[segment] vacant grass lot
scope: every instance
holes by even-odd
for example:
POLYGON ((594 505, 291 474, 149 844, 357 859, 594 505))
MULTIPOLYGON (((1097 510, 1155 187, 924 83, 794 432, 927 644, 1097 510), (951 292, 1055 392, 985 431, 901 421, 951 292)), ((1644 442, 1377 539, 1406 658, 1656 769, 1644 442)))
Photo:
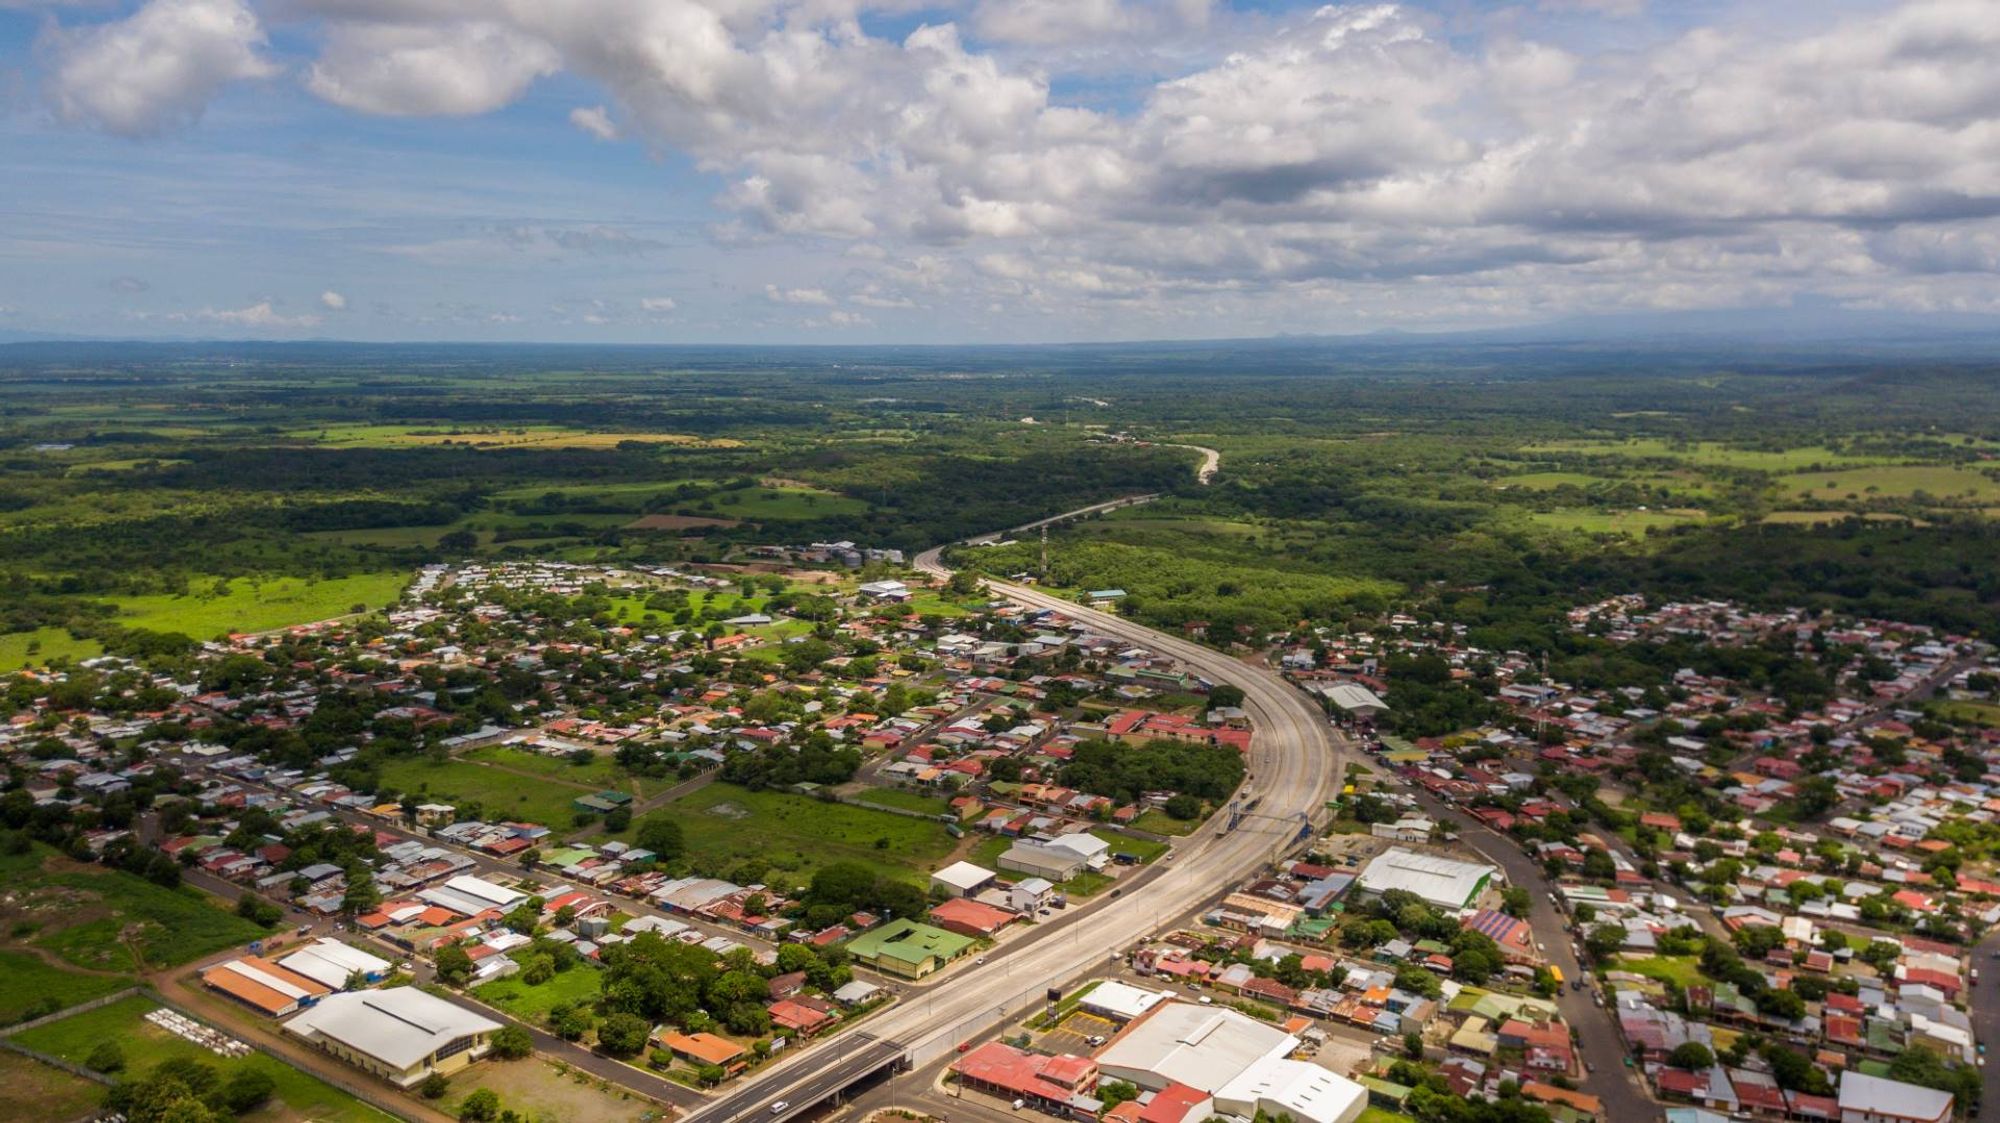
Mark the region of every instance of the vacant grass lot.
POLYGON ((547 982, 531 986, 514 977, 495 980, 472 989, 473 996, 522 1020, 537 1025, 545 1025, 550 1011, 564 1002, 594 1001, 601 993, 601 972, 595 967, 579 965, 553 975, 547 982))
POLYGON ((760 857, 806 881, 813 869, 841 860, 856 861, 903 880, 927 885, 927 873, 953 850, 954 841, 940 823, 780 792, 749 790, 732 784, 715 783, 669 804, 669 810, 683 825, 690 854, 721 865, 745 857, 760 857))
POLYGON ((821 518, 865 513, 870 505, 864 501, 828 491, 799 487, 777 487, 761 486, 717 493, 704 500, 676 506, 675 513, 731 518, 754 521, 821 518))
POLYGON ((1621 957, 1616 968, 1649 978, 1672 982, 1684 988, 1691 985, 1700 985, 1708 981, 1701 971, 1696 957, 1676 957, 1662 956, 1634 957, 1621 957))
POLYGON ((395 602, 409 579, 407 573, 393 572, 314 581, 295 577, 238 578, 226 580, 203 577, 190 580, 194 593, 179 596, 155 595, 116 598, 120 623, 125 626, 180 633, 203 641, 226 633, 268 631, 349 614, 356 604, 373 610, 395 602))
POLYGON ((854 798, 877 805, 902 809, 930 815, 949 814, 949 802, 943 798, 899 789, 881 788, 871 788, 858 793, 854 798))
POLYGON ((0 1123, 38 1123, 81 1118, 102 1101, 104 1090, 98 1085, 59 1069, 10 1052, 0 1052, 0 1086, 7 1090, 0 1098, 0 1123))
MULTIPOLYGON (((0 905, 0 941, 34 946, 84 970, 123 973, 180 964, 220 949, 259 938, 265 930, 232 914, 192 887, 170 890, 124 872, 75 862, 38 843, 29 854, 0 857, 0 879, 8 887, 5 903, 0 905)), ((90 993, 103 993, 117 987, 105 986, 90 993)), ((13 986, 4 989, 11 1004, 13 986)))
POLYGON ((490 1089, 500 1098, 503 1110, 514 1111, 522 1120, 585 1121, 592 1123, 643 1123, 663 1117, 659 1107, 615 1085, 600 1087, 600 1079, 578 1070, 559 1071, 554 1064, 537 1056, 511 1061, 485 1060, 455 1075, 440 1107, 455 1117, 466 1098, 478 1089, 490 1089))
POLYGON ((1183 836, 1191 833, 1200 827, 1205 820, 1210 809, 1205 807, 1203 818, 1185 821, 1172 818, 1163 811, 1156 809, 1144 812, 1132 824, 1134 829, 1160 835, 1183 836))
POLYGON ((381 772, 383 784, 407 793, 464 806, 469 803, 479 803, 481 817, 518 819, 540 823, 559 833, 571 826, 574 810, 570 802, 585 791, 465 760, 452 760, 438 765, 423 757, 403 757, 384 762, 381 772))
POLYGON ((262 1123, 310 1119, 322 1123, 376 1123, 392 1118, 322 1081, 261 1053, 226 1059, 144 1020, 145 1015, 161 1005, 147 996, 136 996, 24 1032, 16 1038, 21 1044, 81 1064, 101 1041, 116 1040, 124 1050, 128 1073, 140 1075, 165 1060, 184 1056, 213 1066, 225 1081, 241 1068, 259 1069, 271 1076, 277 1088, 271 1104, 239 1119, 262 1123))
POLYGON ((58 1008, 66 1008, 115 991, 129 984, 131 979, 117 975, 87 974, 58 967, 27 951, 0 950, 0 978, 6 981, 0 988, 0 1026, 25 1020, 28 1010, 37 1009, 48 999, 58 1003, 58 1008))
POLYGON ((560 782, 585 787, 593 791, 609 788, 632 791, 637 797, 641 794, 636 780, 608 754, 594 754, 588 763, 577 765, 565 757, 555 757, 525 749, 502 745, 491 745, 465 752, 460 759, 538 774, 560 782))

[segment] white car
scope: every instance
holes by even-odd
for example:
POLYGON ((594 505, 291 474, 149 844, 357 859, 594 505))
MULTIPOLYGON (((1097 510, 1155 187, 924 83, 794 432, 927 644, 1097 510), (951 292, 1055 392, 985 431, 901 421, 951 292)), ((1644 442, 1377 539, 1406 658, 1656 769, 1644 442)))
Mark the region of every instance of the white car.
POLYGON ((772 1104, 769 1109, 770 1113, 774 1116, 781 1114, 789 1107, 788 1101, 781 1100, 772 1104))

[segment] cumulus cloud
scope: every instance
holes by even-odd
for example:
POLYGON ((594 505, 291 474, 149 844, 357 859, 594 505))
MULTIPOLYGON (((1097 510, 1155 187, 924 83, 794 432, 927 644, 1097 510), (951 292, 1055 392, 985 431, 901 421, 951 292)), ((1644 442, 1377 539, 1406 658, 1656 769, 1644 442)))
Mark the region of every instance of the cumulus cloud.
POLYGON ((342 294, 333 290, 325 290, 320 295, 319 299, 322 306, 333 311, 344 311, 348 305, 347 298, 342 294))
POLYGON ((271 77, 279 69, 261 54, 267 37, 255 13, 241 0, 151 0, 128 17, 98 25, 54 31, 47 40, 53 57, 47 90, 56 115, 69 122, 91 124, 115 134, 132 137, 155 135, 196 121, 219 90, 236 81, 271 77))
MULTIPOLYGON (((1641 0, 1541 0, 1492 23, 1449 24, 1415 6, 1374 2, 1254 13, 1200 0, 981 0, 957 7, 965 26, 932 21, 889 39, 861 19, 867 0, 294 0, 320 38, 305 81, 320 97, 367 113, 456 115, 492 110, 558 70, 598 85, 606 100, 570 111, 574 128, 684 155, 718 181, 719 235, 747 245, 785 240, 836 259, 827 272, 763 290, 772 304, 869 307, 1005 307, 1036 315, 1169 319, 1176 308, 1249 329, 1310 327, 1314 319, 1472 318, 1783 299, 1806 288, 1846 299, 2000 300, 1991 252, 2000 218, 2000 34, 1992 0, 1914 0, 1808 10, 1775 27, 1726 10, 1705 27, 1636 19, 1607 47, 1547 29, 1599 25, 1575 14, 1643 15, 1641 0), (1069 79, 1116 52, 1124 75, 1108 94, 1069 79)), ((162 41, 166 60, 188 57, 183 39, 237 44, 202 79, 179 111, 118 113, 58 100, 62 115, 133 133, 192 117, 221 81, 267 75, 260 28, 238 0, 154 0, 128 20, 58 36, 60 63, 99 55, 146 62, 93 68, 138 87, 187 68, 111 41, 162 41), (238 13, 203 36, 166 36, 167 11, 238 13)), ((659 244, 602 227, 495 226, 396 251, 432 259, 646 253, 659 244)))
POLYGON ((830 306, 835 302, 824 290, 816 288, 804 288, 782 289, 773 284, 767 284, 764 291, 767 299, 776 304, 830 306))
POLYGON ((641 309, 650 314, 664 314, 674 311, 677 306, 677 302, 673 297, 643 297, 640 302, 641 309))
POLYGON ((335 104, 372 113, 390 115, 470 115, 488 112, 513 101, 536 79, 556 72, 561 58, 552 46, 515 28, 487 20, 454 20, 427 24, 376 22, 335 22, 319 59, 311 65, 305 83, 314 94, 335 104))
POLYGON ((618 139, 620 133, 603 105, 587 107, 578 107, 571 110, 568 119, 572 125, 602 141, 610 141, 618 139))
POLYGON ((137 314, 136 318, 174 323, 199 323, 257 330, 294 329, 316 326, 321 322, 321 317, 315 314, 288 315, 276 309, 271 300, 265 299, 241 308, 218 308, 208 307, 190 312, 169 312, 156 315, 144 313, 137 314))

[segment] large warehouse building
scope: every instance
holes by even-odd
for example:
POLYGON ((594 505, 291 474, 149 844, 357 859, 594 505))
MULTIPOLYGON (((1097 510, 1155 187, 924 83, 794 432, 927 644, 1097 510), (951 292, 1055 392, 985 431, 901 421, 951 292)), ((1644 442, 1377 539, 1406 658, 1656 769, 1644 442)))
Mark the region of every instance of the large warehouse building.
POLYGON ((1357 891, 1376 896, 1395 889, 1411 892, 1435 907, 1453 911, 1471 907, 1499 871, 1490 864, 1465 862, 1395 846, 1372 860, 1362 871, 1356 882, 1357 891))
POLYGON ((379 991, 365 990, 332 994, 284 1024, 284 1029, 303 1041, 400 1087, 409 1088, 433 1072, 450 1075, 485 1053, 491 1035, 501 1024, 410 986, 379 991))
POLYGON ((1317 1064, 1289 1059, 1301 1039, 1234 1010, 1169 1000, 1152 1007, 1120 1032, 1096 1058, 1102 1074, 1157 1093, 1175 1084, 1212 1096, 1218 1113, 1244 1118, 1289 1116, 1298 1123, 1352 1123, 1367 1105, 1367 1091, 1359 1084, 1317 1064))

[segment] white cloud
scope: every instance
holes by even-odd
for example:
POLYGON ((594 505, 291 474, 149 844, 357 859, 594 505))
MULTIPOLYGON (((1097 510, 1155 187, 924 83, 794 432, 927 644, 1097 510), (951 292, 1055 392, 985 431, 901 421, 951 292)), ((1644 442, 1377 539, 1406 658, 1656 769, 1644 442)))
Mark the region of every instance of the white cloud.
POLYGON ((557 72, 561 56, 548 44, 516 28, 484 20, 461 20, 430 24, 408 24, 381 22, 333 23, 320 58, 310 66, 305 85, 319 97, 345 107, 384 115, 472 115, 488 112, 513 101, 536 79, 557 72))
POLYGON ((811 329, 833 328, 838 329, 872 326, 873 320, 863 314, 849 312, 842 310, 834 310, 823 317, 803 320, 801 326, 811 329))
POLYGON ((824 290, 816 288, 804 288, 782 289, 772 284, 767 284, 764 291, 767 299, 775 303, 794 305, 828 306, 835 302, 824 290))
POLYGON ((610 141, 618 139, 620 133, 603 105, 587 107, 578 107, 571 110, 568 119, 572 125, 602 141, 610 141))
POLYGON ((231 327, 263 330, 272 329, 291 329, 317 326, 322 318, 315 314, 288 315, 276 310, 271 300, 261 300, 245 307, 232 309, 205 308, 191 312, 172 312, 160 314, 137 313, 134 318, 179 323, 205 323, 231 327))
POLYGON ((195 122, 218 91, 234 81, 271 77, 278 69, 261 54, 267 38, 254 12, 241 0, 151 0, 128 17, 99 25, 52 31, 49 38, 53 64, 47 91, 56 114, 65 121, 91 124, 118 135, 136 137, 153 135, 195 122))
POLYGON ((321 293, 319 299, 323 307, 335 311, 344 311, 348 305, 346 297, 342 294, 333 290, 326 290, 321 293))
POLYGON ((677 308, 677 301, 671 297, 648 297, 641 299, 640 306, 643 311, 652 314, 659 315, 672 312, 677 308))

